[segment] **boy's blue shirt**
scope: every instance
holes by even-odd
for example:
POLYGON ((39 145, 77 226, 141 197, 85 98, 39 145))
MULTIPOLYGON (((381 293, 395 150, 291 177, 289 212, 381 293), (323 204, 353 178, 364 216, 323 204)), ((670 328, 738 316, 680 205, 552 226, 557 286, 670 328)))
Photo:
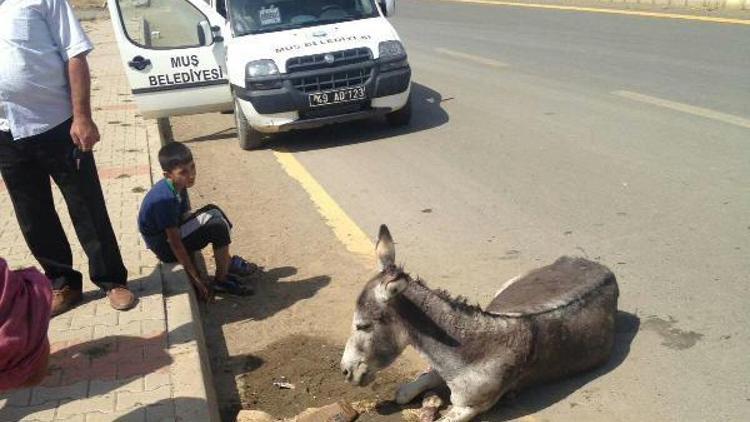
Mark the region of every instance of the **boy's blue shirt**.
POLYGON ((144 198, 140 208, 138 219, 138 227, 148 249, 159 250, 169 249, 166 234, 166 229, 179 227, 183 214, 190 210, 186 192, 185 188, 178 194, 167 179, 163 179, 154 185, 144 198))

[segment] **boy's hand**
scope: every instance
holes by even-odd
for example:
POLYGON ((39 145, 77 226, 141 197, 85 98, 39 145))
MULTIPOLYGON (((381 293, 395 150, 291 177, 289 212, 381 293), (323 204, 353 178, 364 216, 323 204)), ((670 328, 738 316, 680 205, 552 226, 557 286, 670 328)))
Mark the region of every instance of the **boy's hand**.
POLYGON ((200 300, 207 303, 213 301, 213 291, 208 282, 204 280, 200 279, 191 279, 192 283, 198 296, 200 300))

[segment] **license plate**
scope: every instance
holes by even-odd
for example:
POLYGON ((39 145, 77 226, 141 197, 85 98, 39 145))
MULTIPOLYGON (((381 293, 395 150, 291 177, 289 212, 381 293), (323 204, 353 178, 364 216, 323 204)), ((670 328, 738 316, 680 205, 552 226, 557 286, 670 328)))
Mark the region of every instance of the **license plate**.
POLYGON ((365 89, 363 86, 348 88, 309 94, 309 102, 311 107, 315 107, 361 100, 366 99, 366 94, 365 89))

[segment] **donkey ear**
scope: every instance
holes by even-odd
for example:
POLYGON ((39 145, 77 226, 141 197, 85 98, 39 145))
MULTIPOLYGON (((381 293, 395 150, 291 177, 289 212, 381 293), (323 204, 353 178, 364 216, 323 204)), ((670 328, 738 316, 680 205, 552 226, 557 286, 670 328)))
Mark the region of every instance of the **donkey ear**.
POLYGON ((407 281, 402 274, 401 274, 393 278, 387 279, 381 282, 376 291, 376 298, 382 303, 386 303, 402 293, 408 287, 407 281))
POLYGON ((378 238, 376 246, 376 254, 379 260, 382 269, 384 269, 395 264, 395 247, 390 233, 386 225, 384 224, 380 226, 378 238))

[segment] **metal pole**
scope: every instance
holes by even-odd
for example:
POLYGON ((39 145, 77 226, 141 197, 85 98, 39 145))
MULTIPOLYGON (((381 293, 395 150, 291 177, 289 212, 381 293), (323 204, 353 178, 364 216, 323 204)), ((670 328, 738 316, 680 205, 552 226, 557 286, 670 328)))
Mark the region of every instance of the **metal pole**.
POLYGON ((165 145, 169 143, 174 141, 174 138, 170 122, 168 117, 163 118, 157 118, 157 124, 162 145, 165 145))

